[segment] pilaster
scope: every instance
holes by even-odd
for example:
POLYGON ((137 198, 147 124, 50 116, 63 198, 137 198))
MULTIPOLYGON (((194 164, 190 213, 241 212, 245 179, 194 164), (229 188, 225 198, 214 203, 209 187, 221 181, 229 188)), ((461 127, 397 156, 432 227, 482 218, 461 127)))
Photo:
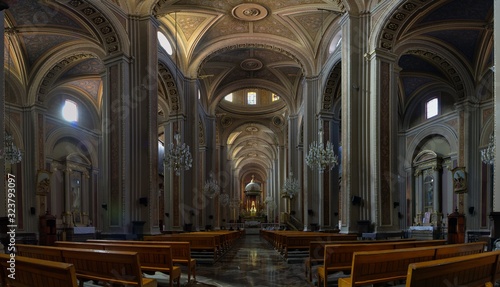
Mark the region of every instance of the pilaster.
POLYGON ((103 92, 102 119, 103 117, 102 126, 103 142, 102 147, 103 169, 101 181, 101 189, 103 193, 103 203, 108 207, 103 226, 103 232, 124 233, 128 233, 128 225, 131 221, 131 216, 125 211, 130 210, 130 181, 128 175, 132 166, 129 161, 129 147, 128 143, 130 136, 129 129, 130 127, 127 104, 130 91, 128 83, 130 78, 129 73, 129 58, 122 54, 104 59, 105 69, 105 74, 103 78, 103 92))
POLYGON ((342 189, 341 216, 341 232, 358 232, 357 221, 370 218, 366 211, 372 203, 369 197, 372 182, 371 150, 370 119, 370 103, 369 93, 370 89, 367 78, 368 70, 363 54, 368 50, 367 36, 370 32, 369 27, 369 14, 361 16, 349 14, 343 17, 342 32, 344 36, 342 40, 342 100, 342 143, 343 147, 342 160, 342 189), (354 196, 361 197, 361 203, 357 205, 352 205, 351 200, 354 196))
MULTIPOLYGON (((304 87, 304 115, 303 119, 304 121, 304 133, 303 144, 304 146, 303 155, 304 160, 309 152, 309 147, 311 143, 318 139, 318 133, 317 110, 320 97, 320 82, 318 77, 305 78, 304 87)), ((319 209, 319 195, 323 192, 322 187, 319 183, 319 179, 320 173, 316 170, 312 170, 309 168, 304 168, 303 186, 304 190, 303 195, 303 211, 304 231, 309 230, 309 219, 307 213, 310 208, 319 209), (313 205, 308 202, 317 202, 313 205)))
POLYGON ((368 124, 370 141, 369 148, 370 174, 372 178, 370 185, 370 196, 371 208, 368 212, 374 220, 376 230, 399 230, 399 223, 394 213, 393 203, 399 196, 397 187, 398 163, 398 139, 397 135, 399 118, 398 109, 398 104, 397 77, 399 68, 396 65, 396 55, 380 49, 365 56, 369 62, 371 71, 369 99, 370 120, 368 124))

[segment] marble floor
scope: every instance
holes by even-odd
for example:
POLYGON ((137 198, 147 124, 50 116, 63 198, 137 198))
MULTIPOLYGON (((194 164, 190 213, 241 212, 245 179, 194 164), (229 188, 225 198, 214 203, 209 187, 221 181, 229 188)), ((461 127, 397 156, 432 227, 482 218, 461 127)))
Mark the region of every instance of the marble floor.
MULTIPOLYGON (((272 247, 269 243, 264 240, 258 235, 245 235, 219 261, 212 265, 206 264, 198 264, 196 268, 197 277, 196 284, 187 284, 187 278, 181 277, 181 286, 206 286, 229 287, 280 287, 303 286, 313 286, 305 279, 304 270, 304 263, 287 264, 282 258, 272 247)), ((169 286, 163 283, 168 281, 157 278, 160 286, 169 286)))

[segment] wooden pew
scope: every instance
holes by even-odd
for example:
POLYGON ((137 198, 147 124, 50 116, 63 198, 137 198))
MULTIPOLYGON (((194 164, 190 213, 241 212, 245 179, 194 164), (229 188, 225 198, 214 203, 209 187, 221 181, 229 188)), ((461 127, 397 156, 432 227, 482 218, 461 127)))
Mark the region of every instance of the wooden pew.
POLYGON ((97 250, 81 249, 77 249, 73 250, 68 248, 63 248, 62 253, 65 262, 75 265, 77 278, 80 280, 80 287, 83 287, 83 282, 90 280, 126 286, 151 287, 156 287, 157 283, 155 279, 143 278, 140 263, 138 252, 97 250))
POLYGON ((149 271, 154 272, 158 271, 169 275, 169 286, 173 287, 175 282, 177 283, 177 287, 180 287, 180 283, 181 271, 180 267, 173 265, 171 248, 167 245, 137 245, 131 244, 127 245, 117 244, 105 244, 105 250, 116 251, 127 251, 138 252, 140 262, 141 270, 145 272, 149 271))
POLYGON ((172 252, 173 264, 178 265, 187 266, 188 283, 191 281, 191 275, 195 281, 196 279, 196 259, 191 257, 191 250, 189 242, 175 241, 143 241, 121 240, 111 240, 93 239, 89 239, 85 242, 101 244, 120 244, 157 245, 170 245, 172 252))
POLYGON ((292 251, 309 250, 310 246, 309 243, 312 241, 357 241, 357 234, 347 234, 325 233, 320 233, 320 234, 308 232, 302 232, 302 233, 290 235, 284 235, 282 240, 282 244, 283 254, 286 261, 289 257, 289 253, 292 251))
POLYGON ((336 272, 343 271, 341 272, 351 271, 352 260, 354 252, 365 251, 377 251, 395 249, 411 248, 416 247, 443 245, 448 241, 444 240, 429 240, 421 241, 418 240, 414 241, 390 242, 375 243, 377 242, 367 243, 344 244, 326 245, 325 247, 323 265, 319 266, 317 270, 318 280, 318 287, 322 284, 326 287, 328 275, 336 272))
POLYGON ((411 248, 407 248, 392 250, 357 252, 354 253, 353 257, 350 277, 346 278, 339 278, 338 283, 338 287, 346 287, 372 285, 391 282, 406 279, 409 263, 422 262, 438 259, 444 256, 447 258, 480 253, 484 251, 484 242, 475 242, 477 243, 456 244, 411 248))
POLYGON ((49 246, 43 246, 24 244, 16 244, 16 254, 20 256, 45 260, 64 262, 62 255, 61 249, 49 246))
POLYGON ((312 267, 315 265, 323 264, 324 260, 324 250, 326 245, 341 244, 356 244, 379 243, 402 242, 412 242, 417 240, 415 239, 407 238, 405 239, 399 239, 377 240, 371 240, 363 241, 365 240, 342 241, 311 241, 309 244, 309 256, 305 260, 305 275, 309 282, 312 282, 312 267))
MULTIPOLYGON (((53 246, 57 247, 74 248, 88 250, 98 250, 121 251, 128 251, 137 252, 139 256, 140 266, 142 271, 158 271, 169 275, 169 283, 171 287, 176 283, 180 287, 180 279, 181 271, 179 266, 173 266, 172 251, 170 245, 163 244, 159 245, 143 244, 126 244, 108 243, 86 242, 78 242, 56 241, 53 246)), ((133 242, 131 241, 121 241, 124 242, 133 242)))
POLYGON ((494 251, 475 254, 422 262, 414 263, 409 264, 407 273, 406 282, 406 287, 426 287, 430 286, 435 287, 462 286, 493 286, 497 278, 496 274, 500 263, 500 251, 494 251))
MULTIPOLYGON (((84 281, 92 280, 133 286, 156 287, 158 283, 154 279, 142 278, 142 273, 140 267, 139 255, 135 252, 109 251, 104 250, 86 249, 82 247, 78 248, 67 248, 59 246, 43 246, 16 244, 17 254, 23 256, 27 256, 38 259, 41 258, 49 258, 52 260, 73 264, 75 267, 77 277, 80 281, 80 286, 83 286, 84 281)), ((76 243, 75 246, 81 246, 76 243)))
MULTIPOLYGON (((192 257, 195 252, 198 254, 207 253, 207 257, 208 263, 214 263, 220 258, 221 254, 219 251, 221 247, 217 243, 216 236, 210 235, 200 235, 176 234, 171 235, 151 236, 144 236, 144 241, 174 241, 189 242, 191 247, 192 257)), ((201 258, 197 258, 197 262, 200 262, 201 258)))
POLYGON ((8 269, 11 264, 7 261, 11 259, 9 254, 0 254, 0 265, 2 270, 0 270, 1 286, 24 287, 78 287, 76 276, 75 267, 71 264, 31 258, 17 255, 15 257, 15 276, 12 278, 9 277, 10 273, 8 269))

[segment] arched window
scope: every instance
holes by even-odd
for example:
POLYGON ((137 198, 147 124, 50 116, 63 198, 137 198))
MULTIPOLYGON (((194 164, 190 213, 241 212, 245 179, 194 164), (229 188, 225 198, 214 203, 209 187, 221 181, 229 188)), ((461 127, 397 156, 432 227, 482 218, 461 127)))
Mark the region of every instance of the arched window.
POLYGON ((69 122, 77 122, 78 120, 78 107, 77 103, 71 100, 66 99, 65 102, 65 103, 62 108, 62 115, 65 120, 69 122))

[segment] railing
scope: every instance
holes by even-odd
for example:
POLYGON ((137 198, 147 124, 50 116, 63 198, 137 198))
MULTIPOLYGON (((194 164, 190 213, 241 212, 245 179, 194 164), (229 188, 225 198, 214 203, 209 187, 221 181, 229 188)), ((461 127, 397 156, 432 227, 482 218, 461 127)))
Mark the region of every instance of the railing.
POLYGON ((280 228, 280 224, 278 223, 262 223, 261 225, 261 229, 270 230, 279 230, 280 228))
POLYGON ((236 230, 240 229, 244 229, 245 225, 244 223, 228 223, 227 226, 228 229, 236 230))
POLYGON ((287 222, 290 226, 296 230, 302 230, 304 225, 303 223, 293 216, 291 214, 289 217, 289 221, 287 222))

